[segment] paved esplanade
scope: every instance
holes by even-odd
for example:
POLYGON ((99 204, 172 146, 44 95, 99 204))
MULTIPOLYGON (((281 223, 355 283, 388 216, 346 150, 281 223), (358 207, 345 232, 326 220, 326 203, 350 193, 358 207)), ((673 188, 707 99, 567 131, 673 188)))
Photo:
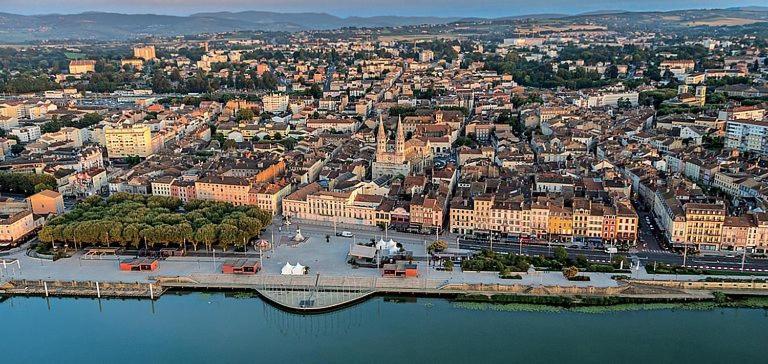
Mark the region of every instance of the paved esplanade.
MULTIPOLYGON (((125 272, 119 270, 117 257, 106 257, 102 259, 84 259, 81 252, 71 258, 54 261, 28 257, 23 250, 1 258, 8 262, 5 268, 0 263, 0 280, 17 279, 28 279, 127 282, 149 282, 158 276, 184 276, 198 274, 219 274, 223 260, 232 258, 192 257, 172 257, 160 262, 159 269, 153 272, 125 272), (20 264, 10 264, 18 260, 20 264)), ((309 275, 319 274, 324 277, 380 277, 380 270, 370 268, 354 268, 346 262, 350 244, 362 240, 367 241, 372 237, 381 238, 382 231, 370 230, 357 233, 360 239, 339 237, 331 235, 330 242, 326 242, 324 227, 302 226, 302 233, 309 237, 308 241, 295 246, 279 245, 272 251, 265 252, 262 262, 264 275, 279 275, 283 266, 288 262, 292 264, 299 263, 309 268, 309 275)), ((451 283, 471 283, 570 286, 588 286, 603 287, 616 286, 617 282, 610 278, 612 273, 581 273, 592 278, 587 282, 567 281, 560 272, 544 272, 522 273, 522 280, 511 281, 499 278, 496 272, 461 272, 459 266, 452 272, 434 270, 423 261, 419 262, 420 278, 451 283)), ((403 244, 405 249, 413 251, 415 256, 425 256, 424 241, 429 236, 396 233, 387 235, 403 244)), ((632 277, 640 279, 657 279, 698 280, 704 276, 678 275, 650 275, 642 267, 633 270, 632 277)), ((276 235, 289 233, 284 230, 276 235)))

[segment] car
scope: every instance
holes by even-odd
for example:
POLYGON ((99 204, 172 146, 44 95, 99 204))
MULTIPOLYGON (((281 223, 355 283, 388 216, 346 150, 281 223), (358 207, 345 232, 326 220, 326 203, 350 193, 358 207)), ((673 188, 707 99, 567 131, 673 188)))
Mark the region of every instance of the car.
POLYGON ((343 231, 339 233, 336 233, 336 236, 345 237, 350 238, 354 236, 351 232, 347 231, 343 231))

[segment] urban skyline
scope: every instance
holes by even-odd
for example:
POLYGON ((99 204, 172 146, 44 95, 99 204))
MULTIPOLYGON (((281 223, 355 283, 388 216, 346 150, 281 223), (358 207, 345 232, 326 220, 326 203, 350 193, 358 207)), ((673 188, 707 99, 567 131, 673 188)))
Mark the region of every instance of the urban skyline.
POLYGON ((358 363, 381 362, 451 363, 544 362, 595 363, 610 358, 688 363, 763 362, 768 303, 768 7, 728 8, 739 1, 559 1, 537 4, 520 1, 327 1, 131 1, 5 2, 4 11, 37 12, 99 10, 182 14, 210 11, 188 17, 94 12, 64 15, 0 15, 0 314, 7 329, 0 350, 10 362, 136 362, 247 362, 358 363), (586 11, 590 14, 483 19, 478 17, 586 11), (686 10, 658 12, 601 12, 607 8, 667 10, 678 7, 686 10), (254 8, 258 10, 313 11, 317 13, 227 12, 254 8), (352 15, 396 14, 402 16, 338 17, 352 15))

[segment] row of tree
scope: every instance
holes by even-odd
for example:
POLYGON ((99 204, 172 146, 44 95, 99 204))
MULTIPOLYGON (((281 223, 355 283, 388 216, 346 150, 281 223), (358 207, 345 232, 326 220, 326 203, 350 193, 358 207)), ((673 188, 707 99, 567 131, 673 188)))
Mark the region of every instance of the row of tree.
POLYGON ((55 190, 57 189, 57 184, 56 180, 53 176, 45 174, 10 173, 9 173, 0 173, 0 192, 9 193, 22 194, 28 196, 46 189, 55 190))
POLYGON ((117 193, 105 200, 97 196, 90 197, 81 202, 70 212, 52 219, 39 233, 39 237, 42 242, 52 244, 71 244, 76 247, 89 246, 115 246, 136 248, 179 247, 185 248, 189 243, 195 251, 201 246, 208 250, 216 246, 226 250, 233 246, 243 247, 259 235, 262 229, 271 222, 271 214, 254 206, 236 206, 221 202, 193 200, 182 206, 182 201, 174 197, 136 195, 124 193, 117 193))

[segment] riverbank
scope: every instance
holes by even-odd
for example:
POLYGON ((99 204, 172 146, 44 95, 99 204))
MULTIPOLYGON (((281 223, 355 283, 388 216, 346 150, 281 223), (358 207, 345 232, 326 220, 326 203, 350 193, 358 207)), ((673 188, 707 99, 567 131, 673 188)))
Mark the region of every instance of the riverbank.
POLYGON ((551 286, 518 284, 452 283, 443 280, 410 278, 344 277, 332 276, 287 276, 265 275, 243 276, 212 274, 195 274, 187 276, 158 276, 149 283, 136 282, 132 283, 117 282, 22 280, 12 280, 0 285, 0 295, 17 296, 110 297, 156 299, 170 291, 202 292, 207 291, 240 292, 244 294, 256 294, 269 303, 284 310, 305 313, 318 313, 336 310, 379 296, 441 297, 460 302, 539 305, 563 307, 615 306, 629 304, 685 304, 693 302, 739 303, 742 297, 758 297, 766 301, 749 301, 749 307, 768 308, 768 284, 764 281, 725 281, 703 282, 651 281, 636 280, 622 281, 611 287, 577 286, 551 286))

